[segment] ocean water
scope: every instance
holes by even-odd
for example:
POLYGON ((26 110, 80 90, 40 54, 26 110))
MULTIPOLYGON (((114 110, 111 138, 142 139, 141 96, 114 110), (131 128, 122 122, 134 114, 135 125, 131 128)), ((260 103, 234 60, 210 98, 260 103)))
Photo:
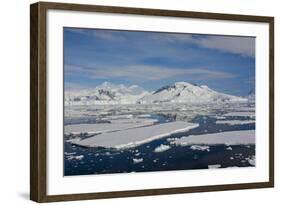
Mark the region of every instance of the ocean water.
MULTIPOLYGON (((68 140, 70 136, 64 135, 64 176, 83 175, 120 173, 161 171, 178 170, 206 169, 211 165, 215 165, 221 168, 234 167, 244 167, 255 166, 248 160, 255 155, 255 145, 241 145, 229 146, 224 144, 209 146, 209 150, 197 150, 191 149, 191 146, 179 146, 170 144, 169 138, 178 138, 183 136, 222 132, 226 131, 247 130, 255 130, 255 123, 242 125, 236 125, 216 124, 216 119, 210 116, 198 115, 192 121, 195 123, 199 123, 199 127, 190 130, 186 132, 174 134, 136 147, 122 150, 99 148, 86 148, 71 144, 68 140), (167 145, 171 148, 163 152, 154 152, 155 148, 160 145, 167 145)), ((159 124, 175 120, 162 115, 152 114, 149 118, 158 119, 159 124)), ((226 120, 248 120, 250 117, 227 117, 226 120)), ((78 121, 73 122, 76 123, 85 123, 85 121, 78 121)), ((89 137, 84 134, 79 137, 89 137)), ((92 120, 87 120, 91 123, 94 122, 93 118, 92 120)), ((73 124, 71 121, 66 123, 73 124)))

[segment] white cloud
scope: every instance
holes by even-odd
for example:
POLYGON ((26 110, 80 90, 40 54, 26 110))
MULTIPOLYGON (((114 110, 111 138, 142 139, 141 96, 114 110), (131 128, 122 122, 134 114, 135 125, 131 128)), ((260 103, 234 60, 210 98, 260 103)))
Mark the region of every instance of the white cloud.
POLYGON ((255 38, 245 37, 241 37, 213 36, 209 36, 209 37, 197 39, 195 43, 202 47, 220 50, 226 52, 237 54, 250 57, 255 57, 255 38))
MULTIPOLYGON (((183 43, 194 44, 202 48, 216 49, 217 50, 229 53, 238 54, 244 56, 251 57, 255 57, 255 38, 253 37, 234 36, 218 35, 201 35, 181 33, 169 33, 147 32, 143 32, 150 35, 143 35, 141 42, 144 43, 154 45, 156 42, 159 47, 159 43, 163 44, 167 49, 172 49, 173 45, 170 43, 178 42, 183 43)), ((77 28, 73 29, 69 29, 69 31, 86 35, 90 35, 96 38, 108 41, 121 41, 126 43, 130 43, 131 47, 137 45, 138 37, 131 35, 127 35, 128 33, 118 31, 110 30, 106 30, 86 29, 77 28)))
POLYGON ((68 31, 75 33, 79 33, 79 34, 91 36, 95 38, 98 38, 109 41, 123 41, 127 39, 122 35, 122 33, 121 32, 117 32, 113 30, 97 29, 78 28, 69 28, 68 31))
POLYGON ((65 70, 67 74, 79 75, 83 75, 93 79, 103 79, 118 78, 138 80, 149 80, 147 81, 161 80, 175 77, 186 76, 190 77, 193 76, 200 77, 203 79, 218 79, 233 78, 237 75, 230 73, 218 71, 214 71, 204 68, 170 68, 157 66, 135 65, 119 67, 105 67, 107 68, 101 67, 83 67, 70 65, 66 65, 65 70))
POLYGON ((166 33, 168 34, 163 34, 160 38, 154 35, 151 36, 151 39, 157 40, 163 42, 169 43, 170 42, 174 42, 189 43, 194 44, 200 47, 205 48, 214 49, 229 53, 238 54, 249 57, 255 57, 255 38, 253 37, 231 36, 200 35, 200 37, 190 34, 180 34, 166 33))

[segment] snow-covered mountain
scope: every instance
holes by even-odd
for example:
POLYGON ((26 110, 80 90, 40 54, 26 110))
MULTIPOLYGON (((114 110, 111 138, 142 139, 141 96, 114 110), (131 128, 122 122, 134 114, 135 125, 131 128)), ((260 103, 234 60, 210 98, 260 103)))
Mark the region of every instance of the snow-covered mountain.
POLYGON ((213 103, 234 102, 247 102, 247 99, 218 92, 211 89, 208 86, 204 85, 199 86, 199 85, 183 82, 178 82, 173 85, 165 86, 159 89, 153 93, 145 96, 137 102, 141 104, 160 103, 213 103))
POLYGON ((165 86, 159 89, 154 92, 149 92, 136 85, 134 85, 127 87, 123 85, 116 85, 106 82, 95 88, 76 91, 65 91, 65 105, 92 105, 115 104, 143 104, 166 103, 213 103, 236 102, 247 102, 248 99, 218 92, 211 89, 205 85, 201 85, 201 86, 189 83, 183 82, 178 82, 173 85, 165 86))
POLYGON ((84 105, 107 104, 134 104, 138 101, 137 100, 148 94, 148 92, 136 85, 134 85, 127 87, 121 84, 122 85, 115 85, 108 82, 104 82, 104 83, 92 89, 88 89, 72 91, 66 91, 65 94, 65 105, 84 105))
POLYGON ((255 102, 255 89, 251 89, 246 97, 247 98, 249 102, 255 102))

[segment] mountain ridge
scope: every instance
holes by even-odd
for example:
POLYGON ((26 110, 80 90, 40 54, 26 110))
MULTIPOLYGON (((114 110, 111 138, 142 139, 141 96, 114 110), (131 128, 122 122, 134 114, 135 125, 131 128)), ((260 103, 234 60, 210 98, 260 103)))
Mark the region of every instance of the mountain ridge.
POLYGON ((137 85, 126 86, 122 84, 117 85, 107 82, 102 83, 102 84, 91 89, 86 89, 78 91, 65 91, 65 105, 93 105, 102 104, 100 105, 109 104, 148 104, 171 103, 223 103, 242 102, 246 102, 249 100, 246 98, 240 97, 223 93, 213 90, 206 85, 198 85, 193 83, 183 82, 177 82, 171 85, 166 85, 152 92, 147 91, 137 85))

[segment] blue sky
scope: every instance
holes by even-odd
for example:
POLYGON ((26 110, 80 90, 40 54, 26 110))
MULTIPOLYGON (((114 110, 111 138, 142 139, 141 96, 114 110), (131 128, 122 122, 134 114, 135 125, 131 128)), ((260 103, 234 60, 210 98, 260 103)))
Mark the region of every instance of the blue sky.
POLYGON ((94 87, 106 81, 116 84, 132 85, 135 84, 140 86, 147 90, 155 90, 165 85, 172 84, 179 81, 189 82, 208 86, 213 89, 222 92, 235 95, 246 95, 255 85, 255 38, 251 37, 222 36, 208 35, 184 34, 152 32, 128 31, 104 30, 98 29, 64 28, 64 77, 66 89, 76 89, 94 87))

